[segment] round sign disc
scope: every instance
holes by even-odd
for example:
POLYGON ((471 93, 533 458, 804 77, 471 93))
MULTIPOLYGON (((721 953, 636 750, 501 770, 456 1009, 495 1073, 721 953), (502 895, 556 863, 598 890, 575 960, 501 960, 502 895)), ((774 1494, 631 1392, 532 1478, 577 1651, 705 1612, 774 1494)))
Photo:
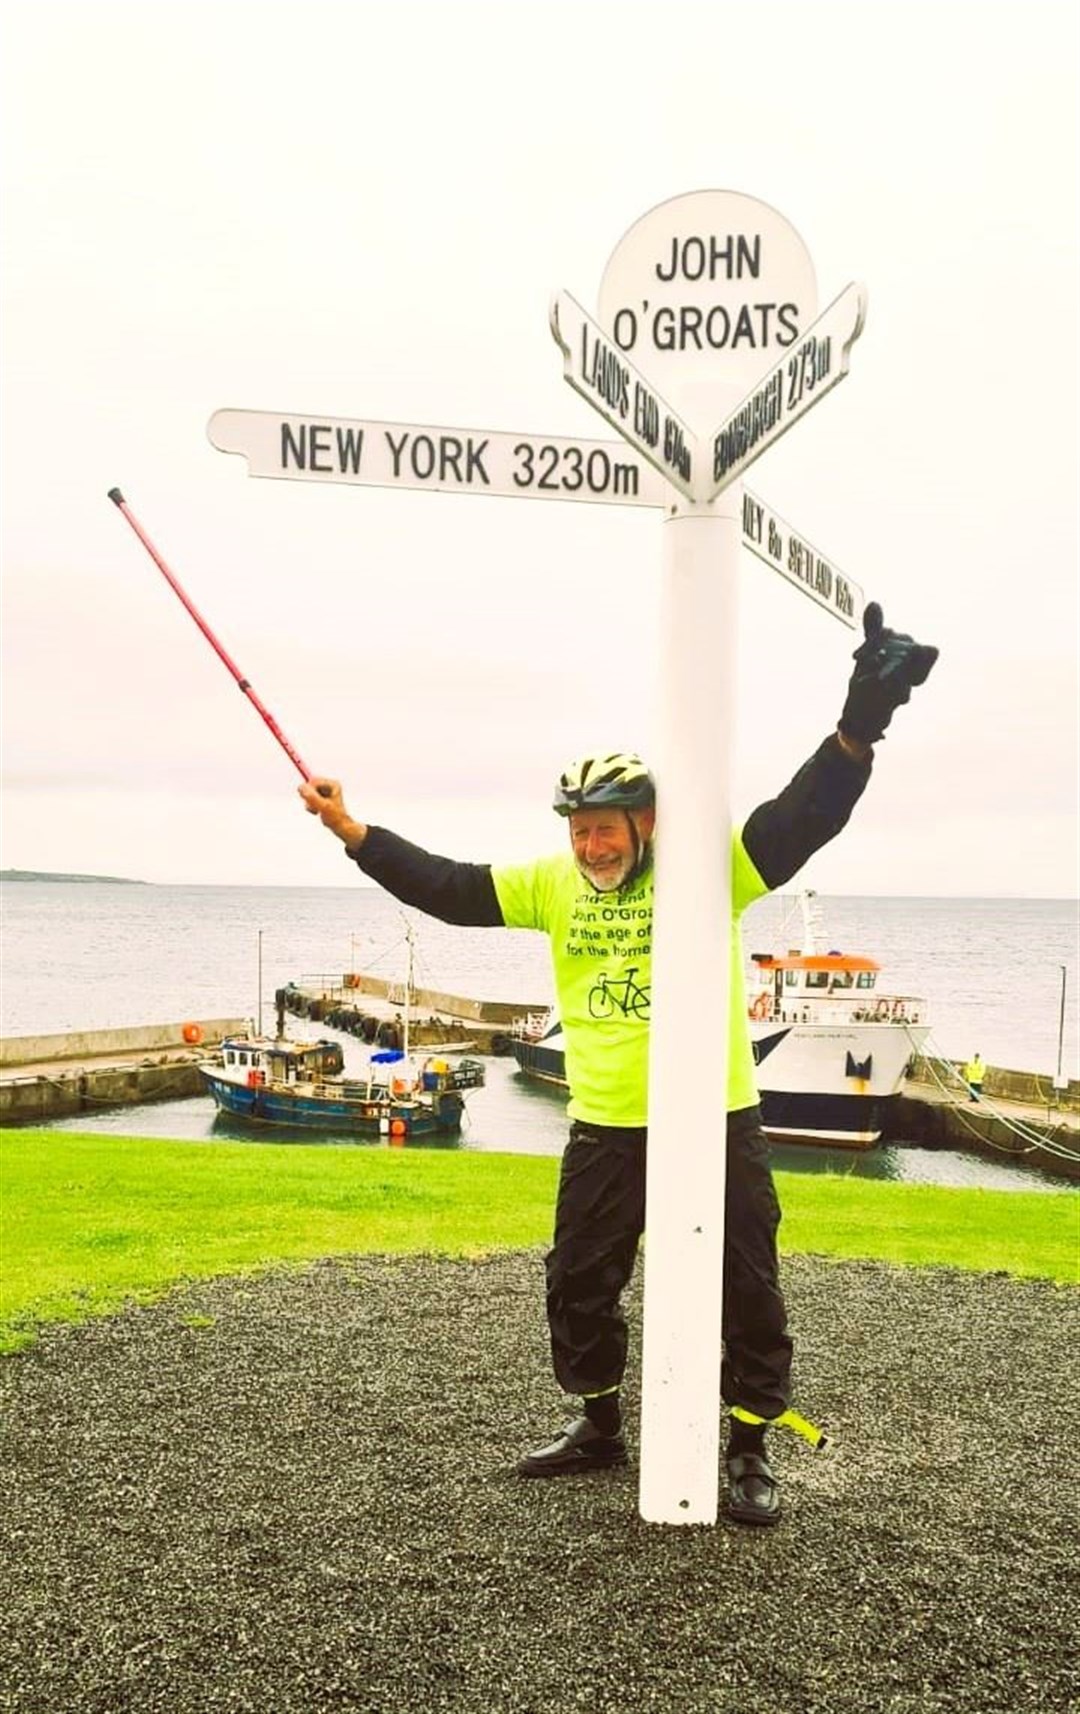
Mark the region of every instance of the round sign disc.
POLYGON ((738 402, 818 316, 815 270, 807 248, 791 224, 768 204, 734 191, 712 190, 688 193, 663 202, 642 216, 621 238, 605 268, 598 296, 598 320, 621 350, 662 395, 699 432, 709 432, 724 411, 738 402))

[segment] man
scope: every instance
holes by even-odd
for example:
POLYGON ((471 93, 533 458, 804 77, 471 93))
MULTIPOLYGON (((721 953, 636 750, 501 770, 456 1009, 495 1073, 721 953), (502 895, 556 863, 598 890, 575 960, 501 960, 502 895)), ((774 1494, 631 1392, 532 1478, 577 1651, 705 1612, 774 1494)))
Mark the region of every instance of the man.
MULTIPOLYGON (((620 1304, 644 1226, 649 978, 656 809, 653 779, 638 756, 614 754, 586 758, 568 768, 557 782, 553 808, 568 824, 570 850, 531 864, 498 868, 441 858, 349 816, 337 781, 316 778, 299 789, 305 804, 341 841, 362 870, 401 900, 453 924, 533 928, 549 935, 570 1090, 570 1137, 563 1157, 552 1247, 546 1259, 547 1311, 555 1376, 565 1392, 582 1396, 582 1413, 547 1445, 528 1454, 516 1467, 523 1478, 545 1478, 612 1467, 627 1461, 619 1401, 628 1337, 620 1304)), ((780 1214, 761 1130, 740 958, 737 947, 731 974, 732 1041, 728 1093, 722 1395, 732 1414, 727 1445, 728 1513, 738 1523, 773 1525, 781 1516, 777 1479, 765 1453, 765 1425, 789 1408, 792 1345, 779 1283, 776 1237, 780 1214)), ((885 628, 880 607, 870 603, 839 726, 776 799, 757 807, 733 841, 732 923, 753 900, 790 879, 809 857, 844 826, 870 775, 873 745, 934 664, 938 651, 885 628)))
POLYGON ((977 1049, 975 1053, 963 1068, 963 1076, 969 1088, 969 1098, 971 1102, 977 1102, 981 1098, 986 1072, 985 1064, 982 1060, 980 1054, 977 1049))

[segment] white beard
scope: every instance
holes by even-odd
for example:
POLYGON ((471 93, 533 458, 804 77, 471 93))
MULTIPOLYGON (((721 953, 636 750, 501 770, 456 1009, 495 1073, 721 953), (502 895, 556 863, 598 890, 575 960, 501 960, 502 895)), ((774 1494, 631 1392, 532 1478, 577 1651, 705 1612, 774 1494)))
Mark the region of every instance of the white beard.
POLYGON ((578 865, 580 871, 594 889, 600 892, 616 891, 620 889, 633 868, 633 857, 627 857, 616 867, 606 867, 600 871, 582 864, 578 865))

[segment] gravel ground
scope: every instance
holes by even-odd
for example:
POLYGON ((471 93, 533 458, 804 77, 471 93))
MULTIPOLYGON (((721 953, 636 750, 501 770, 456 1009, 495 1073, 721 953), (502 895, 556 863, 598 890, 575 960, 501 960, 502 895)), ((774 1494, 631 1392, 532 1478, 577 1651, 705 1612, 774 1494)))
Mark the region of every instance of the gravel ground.
POLYGON ((162 1303, 76 1328, 56 1328, 2 1366, 7 1409, 2 1498, 7 1542, 0 1707, 30 1714, 303 1714, 309 1710, 662 1714, 987 1714, 1074 1709, 1080 1696, 1075 1459, 1080 1440, 1080 1293, 1037 1281, 801 1258, 786 1262, 785 1281, 798 1338, 799 1404, 837 1437, 831 1457, 774 1434, 787 1514, 777 1530, 645 1526, 637 1517, 635 1469, 553 1482, 519 1482, 512 1460, 558 1426, 561 1405, 548 1373, 538 1252, 471 1262, 366 1257, 184 1288, 162 1303))

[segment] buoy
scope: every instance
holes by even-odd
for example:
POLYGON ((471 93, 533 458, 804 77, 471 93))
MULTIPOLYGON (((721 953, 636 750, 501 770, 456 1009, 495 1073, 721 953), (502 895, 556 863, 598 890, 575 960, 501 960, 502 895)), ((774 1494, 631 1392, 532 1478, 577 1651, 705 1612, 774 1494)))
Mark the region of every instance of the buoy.
POLYGON ((203 1041, 203 1031, 200 1025, 194 1022, 185 1022, 182 1027, 182 1038, 186 1044, 196 1045, 203 1041))
POLYGON ((389 1126, 390 1136, 399 1140, 403 1140, 405 1136, 407 1127, 405 1121, 398 1119, 392 1119, 389 1126))

